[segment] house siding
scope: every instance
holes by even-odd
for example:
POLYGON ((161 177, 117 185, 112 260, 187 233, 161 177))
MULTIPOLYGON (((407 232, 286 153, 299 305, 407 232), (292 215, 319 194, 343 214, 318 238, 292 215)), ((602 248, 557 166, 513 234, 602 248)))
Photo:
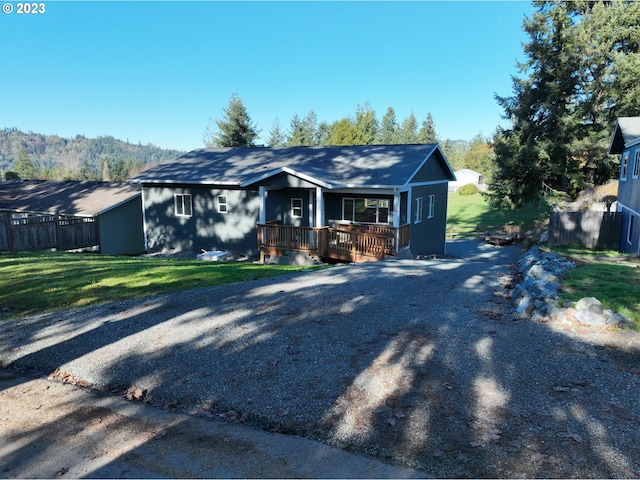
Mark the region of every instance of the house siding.
POLYGON ((436 148, 433 154, 422 166, 409 181, 412 183, 431 182, 441 180, 449 180, 451 176, 450 172, 445 169, 445 159, 436 148))
POLYGON ((419 255, 442 254, 445 252, 445 243, 447 208, 448 194, 447 182, 444 183, 417 187, 413 187, 411 192, 412 210, 412 216, 409 220, 411 224, 410 250, 413 255, 419 255), (415 210, 414 212, 416 198, 423 198, 423 210, 422 219, 419 223, 415 223, 415 210), (434 216, 428 219, 429 209, 429 196, 434 195, 434 216))
POLYGON ((629 158, 626 175, 623 177, 621 171, 617 199, 619 205, 618 210, 622 212, 623 216, 620 234, 620 251, 626 253, 636 253, 640 252, 640 178, 633 177, 636 152, 640 152, 640 145, 627 149, 622 153, 621 158, 629 151, 629 158), (629 229, 632 221, 632 217, 635 217, 631 226, 631 233, 629 229))
POLYGON ((142 204, 141 195, 127 202, 105 212, 99 215, 99 223, 100 253, 108 255, 136 255, 144 252, 144 235, 142 218, 141 214, 142 210, 142 204))
POLYGON ((306 227, 310 226, 309 215, 309 206, 310 190, 306 189, 287 189, 285 190, 272 190, 268 191, 268 195, 266 215, 267 221, 278 221, 282 224, 302 227, 306 227), (302 199, 302 217, 293 217, 291 204, 293 198, 298 198, 302 199))
POLYGON ((629 159, 629 164, 627 169, 626 178, 620 178, 618 193, 618 201, 629 208, 633 209, 640 212, 640 178, 633 178, 634 165, 636 152, 640 151, 640 146, 635 147, 624 151, 626 152, 630 152, 629 159))
POLYGON ((233 188, 201 186, 175 186, 145 186, 143 190, 145 213, 145 232, 147 249, 151 251, 169 249, 180 251, 190 251, 197 253, 202 249, 207 250, 220 249, 236 255, 245 254, 255 258, 258 254, 256 240, 257 234, 256 225, 259 221, 260 201, 258 190, 233 188), (175 194, 190 194, 192 202, 192 215, 188 217, 175 215, 175 194), (218 213, 218 198, 221 194, 227 197, 227 213, 218 213))

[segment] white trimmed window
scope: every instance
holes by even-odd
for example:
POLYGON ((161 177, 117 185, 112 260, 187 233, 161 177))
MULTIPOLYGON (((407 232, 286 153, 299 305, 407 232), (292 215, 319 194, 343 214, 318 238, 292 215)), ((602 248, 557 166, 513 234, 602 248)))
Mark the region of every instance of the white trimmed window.
POLYGON ((628 151, 623 153, 621 161, 621 167, 620 180, 627 180, 627 176, 629 160, 629 153, 628 151))
POLYGON ((429 195, 428 198, 428 218, 433 218, 435 213, 435 195, 429 195))
POLYGON ((226 195, 219 195, 217 198, 217 205, 218 213, 221 213, 226 214, 228 211, 228 200, 226 195))
POLYGON ((414 221, 414 223, 421 223, 423 214, 423 197, 419 197, 415 199, 414 221))
POLYGON ((636 179, 640 176, 640 149, 639 149, 635 152, 634 168, 633 169, 632 176, 635 180, 636 179))
POLYGON ((292 198, 291 201, 291 216, 294 218, 302 218, 303 216, 303 202, 302 198, 292 198))
POLYGON ((631 213, 630 217, 627 234, 627 243, 632 246, 633 241, 633 237, 635 226, 636 221, 637 223, 636 216, 632 214, 631 213))
POLYGON ((342 220, 362 223, 389 224, 389 220, 390 200, 386 199, 356 198, 343 198, 343 205, 342 220))
POLYGON ((192 198, 190 194, 175 194, 174 198, 175 204, 175 212, 176 216, 192 217, 192 198))

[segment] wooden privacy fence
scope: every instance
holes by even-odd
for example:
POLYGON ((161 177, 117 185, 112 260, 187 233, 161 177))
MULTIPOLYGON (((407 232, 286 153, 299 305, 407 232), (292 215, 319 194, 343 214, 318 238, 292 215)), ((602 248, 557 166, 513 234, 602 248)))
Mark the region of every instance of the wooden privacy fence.
POLYGON ((0 211, 0 250, 9 251, 25 251, 50 249, 67 250, 94 246, 99 244, 98 222, 96 217, 63 216, 55 214, 30 214, 26 216, 17 212, 7 211, 0 211))
POLYGON ((574 245, 594 249, 618 249, 621 229, 622 214, 617 212, 575 211, 573 212, 552 212, 550 216, 548 244, 553 245, 574 245))

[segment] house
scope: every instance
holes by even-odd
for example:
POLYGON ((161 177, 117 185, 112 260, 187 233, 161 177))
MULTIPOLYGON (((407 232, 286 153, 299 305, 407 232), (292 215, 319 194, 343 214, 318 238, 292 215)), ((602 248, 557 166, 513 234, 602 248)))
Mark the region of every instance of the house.
POLYGON ((485 188, 484 179, 482 174, 473 170, 464 168, 455 172, 456 180, 449 183, 449 192, 457 192, 459 188, 463 186, 468 184, 472 184, 476 185, 479 189, 484 190, 485 188))
POLYGON ((620 251, 630 253, 640 253, 640 117, 622 117, 617 120, 608 154, 621 155, 617 206, 617 211, 623 214, 620 241, 620 251))
POLYGON ((55 248, 68 249, 98 246, 101 253, 115 255, 132 255, 144 252, 144 242, 142 218, 142 204, 140 187, 123 182, 20 180, 0 182, 0 211, 4 210, 4 228, 12 230, 12 234, 7 235, 8 231, 0 231, 0 249, 36 249, 55 248), (82 235, 77 234, 72 238, 63 238, 72 228, 85 230, 82 235), (46 229, 41 226, 38 234, 33 233, 37 223, 47 225, 46 229))
POLYGON ((316 256, 341 258, 337 251, 341 248, 347 260, 361 260, 376 250, 375 257, 398 253, 399 247, 408 246, 413 256, 444 252, 447 202, 447 184, 456 178, 438 144, 423 145, 398 145, 198 149, 144 172, 132 180, 142 185, 146 246, 148 250, 223 250, 235 255, 280 255, 292 250, 306 252, 316 256))

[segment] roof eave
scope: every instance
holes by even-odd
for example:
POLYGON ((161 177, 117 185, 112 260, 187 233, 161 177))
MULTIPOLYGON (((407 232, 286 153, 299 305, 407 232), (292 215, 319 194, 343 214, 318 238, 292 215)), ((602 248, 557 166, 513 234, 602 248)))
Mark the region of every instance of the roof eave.
POLYGON ((299 172, 289 167, 281 167, 254 177, 252 177, 240 183, 240 187, 246 187, 272 177, 281 173, 286 173, 324 188, 328 189, 332 189, 337 186, 307 174, 299 172))

